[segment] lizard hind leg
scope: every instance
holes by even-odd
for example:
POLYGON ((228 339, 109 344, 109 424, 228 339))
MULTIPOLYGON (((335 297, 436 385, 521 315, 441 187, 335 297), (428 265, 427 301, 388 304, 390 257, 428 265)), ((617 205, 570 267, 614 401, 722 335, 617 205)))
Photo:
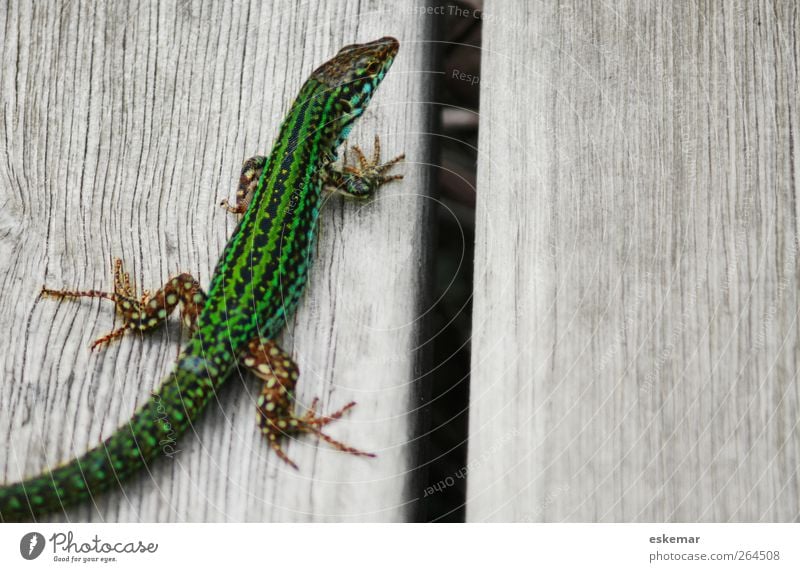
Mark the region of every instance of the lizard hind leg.
POLYGON ((115 302, 117 313, 123 317, 123 326, 95 340, 90 347, 93 350, 123 336, 128 331, 149 331, 163 323, 176 306, 180 303, 184 323, 191 328, 205 302, 205 296, 200 287, 199 282, 188 273, 183 273, 171 279, 160 289, 152 295, 145 290, 140 298, 130 279, 129 273, 124 271, 122 260, 116 258, 113 265, 114 291, 110 293, 96 290, 81 291, 65 290, 54 290, 43 286, 42 295, 63 298, 91 297, 106 299, 115 302))
POLYGON ((289 355, 272 340, 257 338, 251 342, 240 358, 240 363, 263 381, 262 389, 257 401, 258 421, 260 427, 278 457, 294 468, 299 468, 284 452, 280 443, 281 437, 303 432, 315 434, 337 449, 354 455, 374 457, 376 455, 358 450, 334 439, 321 431, 322 427, 338 419, 347 411, 355 406, 355 402, 351 402, 329 416, 319 416, 316 412, 316 406, 319 400, 315 398, 310 407, 303 415, 297 415, 294 410, 295 402, 295 387, 299 374, 299 369, 289 355))

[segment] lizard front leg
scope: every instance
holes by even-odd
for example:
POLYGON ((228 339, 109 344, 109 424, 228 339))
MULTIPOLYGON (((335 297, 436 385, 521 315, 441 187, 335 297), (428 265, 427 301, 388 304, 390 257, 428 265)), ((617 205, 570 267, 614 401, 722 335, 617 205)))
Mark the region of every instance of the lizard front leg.
POLYGON ((123 336, 127 331, 148 331, 160 326, 179 303, 182 307, 181 312, 184 324, 192 328, 205 302, 205 296, 198 281, 188 273, 182 273, 172 278, 152 296, 147 290, 139 296, 131 282, 129 273, 124 271, 122 259, 115 259, 113 268, 114 282, 113 292, 105 292, 97 290, 80 291, 70 290, 56 290, 42 287, 42 295, 60 298, 72 298, 85 297, 106 299, 115 302, 117 313, 121 315, 124 322, 123 326, 96 340, 91 344, 91 350, 123 336))
POLYGON ((244 162, 241 173, 236 195, 236 206, 231 206, 226 198, 219 204, 229 212, 235 214, 244 214, 251 201, 259 180, 267 161, 267 157, 263 156, 254 156, 244 162))
POLYGON ((356 153, 357 165, 348 164, 346 151, 344 155, 344 161, 341 167, 331 162, 321 173, 323 187, 327 190, 339 193, 348 197, 360 199, 369 199, 383 185, 394 180, 402 179, 404 175, 385 175, 393 166, 405 158, 404 153, 381 165, 381 149, 379 136, 375 135, 373 155, 371 159, 367 159, 364 153, 358 145, 353 145, 352 150, 356 153))
POLYGON ((315 409, 319 399, 314 399, 310 408, 300 417, 294 412, 295 400, 295 387, 299 374, 299 369, 291 357, 272 340, 258 338, 251 341, 240 357, 240 363, 264 382, 257 402, 258 422, 271 447, 280 458, 294 468, 299 468, 284 452, 280 443, 281 436, 305 432, 315 434, 337 449, 355 455, 372 457, 376 455, 358 450, 336 440, 321 431, 321 428, 339 418, 357 403, 351 402, 329 416, 318 416, 315 409))

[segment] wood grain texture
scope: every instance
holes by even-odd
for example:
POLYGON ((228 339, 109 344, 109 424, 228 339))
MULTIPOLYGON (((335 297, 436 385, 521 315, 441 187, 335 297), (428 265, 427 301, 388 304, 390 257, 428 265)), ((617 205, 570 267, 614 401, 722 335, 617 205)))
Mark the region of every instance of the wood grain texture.
POLYGON ((404 182, 384 188, 375 202, 359 206, 334 197, 324 211, 321 239, 306 298, 282 341, 300 364, 299 400, 305 404, 318 395, 326 412, 354 399, 360 404, 330 431, 336 438, 379 455, 375 460, 344 455, 307 437, 290 442, 287 452, 302 468, 297 473, 271 454, 256 426, 257 381, 250 377, 229 383, 190 433, 178 442, 178 454, 155 465, 152 472, 61 517, 74 521, 396 521, 410 518, 416 374, 424 368, 417 345, 427 277, 425 244, 429 223, 428 149, 419 135, 428 131, 430 83, 420 70, 429 69, 424 41, 430 34, 430 22, 392 10, 392 2, 295 2, 4 2, 0 8, 0 311, 2 381, 0 395, 0 480, 11 483, 78 455, 111 434, 158 386, 177 355, 181 334, 177 324, 145 338, 131 336, 101 352, 89 353, 89 342, 112 328, 113 305, 95 301, 56 301, 36 298, 41 286, 110 289, 112 256, 122 256, 139 286, 154 289, 178 271, 191 271, 205 285, 237 220, 217 206, 222 197, 232 199, 242 162, 251 155, 268 152, 284 113, 310 72, 346 44, 395 35, 402 45, 394 67, 349 140, 370 148, 374 132, 380 133, 387 158, 405 151, 404 182))
POLYGON ((776 1, 730 2, 521 2, 486 1, 484 17, 472 385, 471 389, 468 520, 475 521, 788 521, 800 519, 800 413, 798 323, 798 224, 799 124, 797 97, 800 17, 796 4, 776 1))

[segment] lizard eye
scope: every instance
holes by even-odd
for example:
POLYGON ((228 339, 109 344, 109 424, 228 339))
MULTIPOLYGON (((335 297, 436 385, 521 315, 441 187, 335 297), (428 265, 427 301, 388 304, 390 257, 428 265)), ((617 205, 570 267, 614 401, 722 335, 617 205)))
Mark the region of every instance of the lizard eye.
POLYGON ((377 74, 380 68, 380 67, 377 61, 374 60, 369 62, 366 66, 365 70, 367 74, 372 76, 377 74))

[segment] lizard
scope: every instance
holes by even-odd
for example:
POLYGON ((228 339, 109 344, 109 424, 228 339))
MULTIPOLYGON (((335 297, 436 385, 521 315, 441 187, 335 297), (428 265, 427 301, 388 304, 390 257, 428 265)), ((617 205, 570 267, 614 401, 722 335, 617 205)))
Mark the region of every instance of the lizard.
POLYGON ((100 298, 112 301, 124 325, 92 343, 92 349, 106 345, 131 331, 147 332, 160 326, 177 307, 191 334, 159 389, 128 420, 98 446, 71 461, 24 481, 0 487, 0 520, 8 522, 33 519, 85 501, 129 478, 165 453, 160 443, 173 442, 197 419, 219 389, 240 367, 255 374, 263 384, 257 403, 259 426, 273 452, 296 470, 297 466, 283 451, 280 440, 286 435, 312 433, 343 452, 364 456, 374 456, 333 439, 321 430, 356 405, 353 401, 328 416, 316 414, 317 399, 303 415, 295 412, 295 388, 299 375, 298 365, 276 340, 288 317, 294 313, 304 291, 317 235, 317 219, 327 190, 358 199, 370 199, 381 185, 403 177, 386 173, 405 155, 380 163, 380 141, 376 136, 373 156, 369 160, 358 146, 353 146, 358 164, 349 164, 346 151, 341 165, 336 154, 392 65, 400 45, 395 38, 385 37, 369 43, 348 45, 310 74, 282 122, 270 155, 253 157, 244 162, 234 204, 223 201, 220 205, 240 218, 217 263, 206 293, 190 273, 180 273, 154 293, 138 295, 120 259, 114 259, 113 292, 42 289, 42 295, 61 298, 100 298))

